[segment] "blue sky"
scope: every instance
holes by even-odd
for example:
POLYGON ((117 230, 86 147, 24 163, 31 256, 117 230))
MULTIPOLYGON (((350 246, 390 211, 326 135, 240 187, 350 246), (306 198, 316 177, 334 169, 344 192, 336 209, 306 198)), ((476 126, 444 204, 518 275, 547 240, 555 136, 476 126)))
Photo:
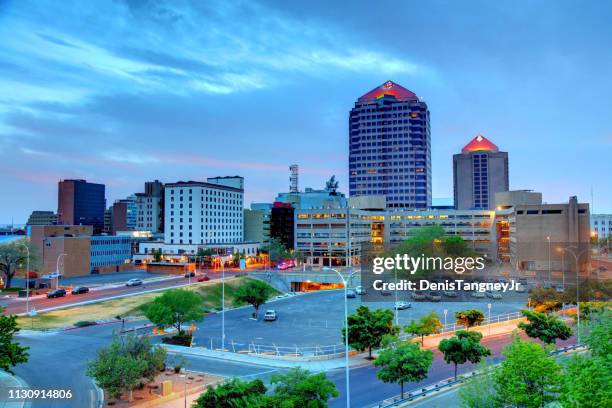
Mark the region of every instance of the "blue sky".
POLYGON ((57 180, 79 177, 106 184, 108 203, 142 189, 145 180, 173 181, 239 174, 246 178, 246 206, 252 201, 271 201, 277 192, 288 189, 288 165, 297 162, 301 168, 301 186, 322 187, 326 178, 335 173, 344 192, 347 186, 347 115, 357 97, 390 79, 419 94, 428 104, 431 112, 434 197, 452 197, 452 155, 480 132, 510 154, 510 188, 542 191, 547 202, 565 202, 571 194, 587 202, 593 185, 595 212, 612 212, 612 97, 612 6, 603 2, 547 1, 501 2, 395 2, 263 1, 13 1, 0 1, 0 223, 25 221, 32 209, 56 210, 57 180))

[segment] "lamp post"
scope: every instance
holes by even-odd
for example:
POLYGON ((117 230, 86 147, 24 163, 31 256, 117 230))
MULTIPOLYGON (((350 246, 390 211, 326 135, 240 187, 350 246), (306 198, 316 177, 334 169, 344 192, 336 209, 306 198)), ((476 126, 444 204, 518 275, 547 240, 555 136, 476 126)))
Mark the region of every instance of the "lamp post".
POLYGON ((349 408, 350 406, 350 391, 349 368, 349 352, 348 339, 349 335, 348 320, 347 293, 347 282, 341 274, 340 272, 335 269, 327 267, 323 267, 323 271, 332 271, 336 273, 340 278, 344 286, 344 296, 345 332, 345 365, 346 387, 346 407, 349 408))
MULTIPOLYGON (((395 315, 395 323, 399 328, 399 323, 398 318, 399 320, 398 314, 399 312, 397 303, 398 301, 398 292, 399 291, 395 290, 395 303, 394 307, 395 315)), ((397 270, 394 266, 394 280, 395 286, 397 289, 397 270)))
POLYGON ((579 260, 581 255, 589 250, 589 248, 584 249, 576 254, 573 249, 577 249, 575 247, 569 246, 561 249, 571 254, 574 258, 576 265, 576 300, 577 322, 577 332, 576 330, 577 338, 577 342, 580 343, 580 314, 579 291, 579 260))
POLYGON ((491 303, 488 303, 487 308, 488 306, 488 318, 489 332, 489 336, 491 333, 491 305, 492 307, 491 303))
POLYGON ((444 309, 443 311, 444 315, 444 329, 446 329, 447 321, 447 317, 448 309, 444 309))
POLYGON ((24 243, 22 242, 17 243, 22 246, 26 249, 27 254, 26 273, 26 314, 29 313, 29 286, 30 264, 30 254, 29 247, 24 243))
POLYGON ((562 247, 558 247, 557 250, 561 252, 562 256, 562 286, 564 290, 565 288, 565 274, 564 267, 565 269, 564 262, 564 258, 565 252, 562 247))
POLYGON ((58 255, 56 263, 56 289, 59 288, 59 273, 60 275, 59 268, 59 263, 62 256, 67 256, 67 254, 66 253, 62 253, 58 255))
POLYGON ((548 242, 548 256, 549 278, 549 283, 553 284, 552 283, 552 279, 551 275, 552 275, 551 256, 551 241, 550 236, 547 236, 546 238, 548 242))
POLYGON ((221 258, 222 276, 222 329, 222 344, 221 351, 225 351, 225 315, 224 317, 225 309, 225 286, 224 282, 225 278, 224 271, 224 260, 222 256, 221 258))

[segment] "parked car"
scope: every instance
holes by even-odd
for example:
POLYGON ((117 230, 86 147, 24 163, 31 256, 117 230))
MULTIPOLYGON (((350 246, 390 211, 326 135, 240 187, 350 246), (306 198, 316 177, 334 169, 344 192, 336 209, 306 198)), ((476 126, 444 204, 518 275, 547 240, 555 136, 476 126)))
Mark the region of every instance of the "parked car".
POLYGON ((292 268, 296 265, 295 264, 293 260, 284 260, 286 261, 279 262, 276 266, 276 268, 280 270, 284 270, 292 268))
POLYGON ((409 302, 403 301, 398 301, 394 303, 394 309, 399 310, 404 310, 410 308, 411 308, 411 304, 409 302))
POLYGON ((526 291, 526 285, 522 285, 521 283, 521 285, 517 287, 515 291, 518 293, 525 293, 526 291))
POLYGON ((56 289, 47 293, 47 298, 51 298, 62 297, 66 295, 66 291, 63 289, 56 289))
POLYGON ((443 295, 449 297, 457 297, 458 295, 456 291, 450 290, 446 290, 448 291, 443 291, 443 295))
POLYGON ((473 292, 472 292, 471 296, 475 298, 485 298, 485 293, 479 291, 475 291, 473 292))
POLYGON ((381 290, 380 292, 381 296, 390 296, 393 294, 389 291, 385 290, 381 290))
POLYGON ((62 273, 58 272, 54 272, 47 274, 43 275, 43 278, 48 279, 55 279, 62 278, 62 273))
POLYGON ((126 286, 138 286, 143 284, 143 282, 141 279, 133 278, 126 282, 126 286))
POLYGON ((412 293, 412 299, 415 300, 425 300, 426 298, 425 294, 423 292, 419 291, 416 291, 412 293))
POLYGON ((350 289, 348 291, 347 289, 346 296, 348 298, 356 298, 356 292, 354 290, 350 289))
POLYGON ((526 286, 528 285, 528 281, 527 278, 520 278, 518 281, 521 285, 526 286))
POLYGON ((188 272, 184 274, 184 277, 187 278, 191 277, 195 277, 196 273, 195 275, 195 272, 191 271, 192 272, 188 272))
POLYGON ((89 292, 89 288, 84 286, 79 286, 74 288, 73 288, 71 292, 74 295, 82 294, 87 293, 89 292))
POLYGON ((210 279, 207 275, 203 274, 199 275, 198 274, 197 280, 198 282, 202 282, 209 281, 210 279))
POLYGON ((278 316, 275 310, 267 310, 264 315, 263 320, 266 321, 273 321, 277 320, 278 316))
POLYGON ((355 290, 358 295, 365 295, 367 293, 365 289, 361 286, 357 286, 355 290))
POLYGON ((498 291, 490 290, 486 292, 486 296, 492 299, 502 299, 502 294, 498 291))
POLYGON ((564 285, 556 285, 555 287, 555 291, 558 293, 564 293, 565 291, 564 287, 562 286, 564 285))
POLYGON ((437 302, 441 301, 441 297, 440 293, 435 291, 431 291, 425 295, 427 299, 433 302, 437 302))

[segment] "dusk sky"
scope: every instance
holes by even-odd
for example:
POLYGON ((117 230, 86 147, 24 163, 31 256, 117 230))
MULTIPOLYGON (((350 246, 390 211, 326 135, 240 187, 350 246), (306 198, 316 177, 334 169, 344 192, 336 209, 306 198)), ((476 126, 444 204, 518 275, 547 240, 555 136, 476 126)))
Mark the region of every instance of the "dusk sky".
POLYGON ((335 173, 344 192, 348 189, 348 114, 358 96, 391 79, 425 99, 431 112, 433 198, 452 197, 452 156, 479 132, 509 153, 510 188, 541 191, 546 202, 566 202, 571 194, 589 203, 593 187, 595 213, 612 213, 612 3, 565 1, 486 1, 480 2, 340 1, 12 1, 0 0, 0 223, 24 223, 32 210, 57 210, 57 181, 66 178, 82 178, 107 185, 107 204, 143 189, 144 181, 204 180, 208 176, 241 175, 245 177, 245 202, 272 202, 277 192, 289 190, 289 164, 300 164, 300 187, 323 188, 326 179, 335 173))

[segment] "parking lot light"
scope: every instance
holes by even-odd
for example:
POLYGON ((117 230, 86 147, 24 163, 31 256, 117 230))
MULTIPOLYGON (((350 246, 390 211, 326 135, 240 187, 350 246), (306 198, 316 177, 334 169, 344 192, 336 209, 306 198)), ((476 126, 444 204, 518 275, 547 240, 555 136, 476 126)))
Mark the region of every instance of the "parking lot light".
POLYGON ((349 353, 348 338, 349 334, 348 319, 348 312, 347 301, 348 287, 347 280, 345 280, 341 273, 335 269, 328 267, 323 267, 323 271, 327 272, 332 271, 338 275, 342 282, 344 286, 344 301, 345 323, 345 365, 346 387, 346 404, 347 408, 351 407, 350 406, 350 391, 349 368, 349 353))

